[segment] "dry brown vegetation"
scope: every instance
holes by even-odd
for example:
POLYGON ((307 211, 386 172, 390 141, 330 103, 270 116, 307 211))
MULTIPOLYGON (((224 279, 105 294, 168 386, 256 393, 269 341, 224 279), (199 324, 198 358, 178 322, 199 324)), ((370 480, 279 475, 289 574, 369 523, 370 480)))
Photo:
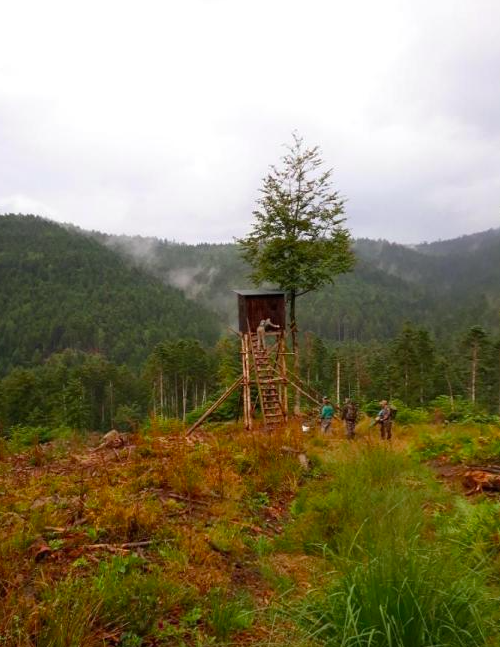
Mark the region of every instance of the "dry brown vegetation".
POLYGON ((177 429, 164 436, 154 425, 147 435, 138 434, 121 443, 100 444, 97 438, 87 443, 79 439, 33 447, 21 454, 10 454, 4 446, 0 463, 0 644, 27 645, 183 644, 202 644, 232 639, 254 645, 261 639, 278 643, 290 630, 288 623, 267 612, 284 589, 309 587, 318 558, 276 554, 268 558, 270 544, 282 533, 290 500, 307 474, 297 455, 304 449, 298 427, 269 434, 258 430, 250 434, 230 424, 187 438, 177 429))
POLYGON ((498 563, 499 504, 492 500, 469 503, 462 491, 438 484, 433 471, 409 457, 407 449, 431 459, 462 430, 399 428, 391 444, 379 440, 377 432, 364 420, 355 443, 347 443, 337 422, 332 436, 299 432, 299 425, 267 433, 258 429, 251 434, 232 424, 216 425, 186 439, 181 428, 154 425, 126 439, 114 435, 106 442, 99 436, 35 445, 20 454, 5 443, 0 449, 0 645, 19 647, 138 647, 226 645, 351 645, 358 647, 418 647, 437 644, 448 647, 494 645, 499 634, 494 593, 499 582, 484 565, 498 563), (418 434, 433 434, 431 439, 414 442, 418 434))

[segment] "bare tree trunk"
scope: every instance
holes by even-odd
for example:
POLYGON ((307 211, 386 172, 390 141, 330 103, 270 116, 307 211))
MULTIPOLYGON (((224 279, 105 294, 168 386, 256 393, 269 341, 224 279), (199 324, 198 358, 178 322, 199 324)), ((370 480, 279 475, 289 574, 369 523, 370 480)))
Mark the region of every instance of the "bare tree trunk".
POLYGON ((110 390, 110 424, 112 430, 114 427, 114 401, 113 384, 111 380, 109 384, 110 390))
MULTIPOLYGON (((300 364, 298 340, 298 333, 296 321, 296 293, 293 289, 290 294, 290 325, 292 337, 293 367, 294 372, 298 377, 300 374, 300 364)), ((297 387, 295 390, 294 403, 294 415, 300 415, 301 396, 300 391, 297 387)))
POLYGON ((160 381, 159 379, 160 385, 160 413, 161 417, 163 417, 164 411, 164 407, 163 386, 163 370, 161 370, 160 373, 160 381))
POLYGON ((307 382, 308 386, 310 385, 311 377, 311 344, 310 333, 306 331, 305 335, 306 345, 306 354, 307 368, 306 366, 307 382))
POLYGON ((475 404, 476 398, 476 382, 477 372, 478 350, 478 346, 475 342, 472 347, 471 375, 471 400, 473 404, 475 404))
POLYGON ((500 352, 499 354, 499 394, 498 392, 499 398, 499 404, 498 402, 499 410, 499 417, 500 415, 500 352))
POLYGON ((361 392, 360 381, 360 373, 359 358, 357 354, 355 354, 355 378, 356 388, 355 386, 356 396, 356 397, 359 402, 361 392))
POLYGON ((177 374, 175 374, 175 417, 179 419, 179 414, 178 389, 178 385, 177 374))
POLYGON ((184 423, 186 418, 187 404, 187 394, 188 382, 189 378, 187 377, 182 377, 181 383, 182 389, 182 408, 183 414, 182 419, 184 423))
POLYGON ((451 410, 454 411, 454 397, 452 385, 449 376, 448 372, 446 370, 445 374, 445 378, 447 382, 449 393, 451 410))
POLYGON ((337 359, 336 366, 336 400, 337 404, 340 404, 340 386, 341 366, 340 359, 337 359))

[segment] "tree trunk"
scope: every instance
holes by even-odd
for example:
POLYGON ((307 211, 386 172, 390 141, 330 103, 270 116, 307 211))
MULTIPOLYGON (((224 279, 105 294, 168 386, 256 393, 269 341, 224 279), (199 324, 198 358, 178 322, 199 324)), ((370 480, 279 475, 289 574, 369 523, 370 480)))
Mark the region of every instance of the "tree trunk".
POLYGON ((336 401, 340 406, 340 384, 341 366, 340 359, 337 359, 336 366, 336 401))
POLYGON ((306 332, 305 334, 306 346, 306 359, 307 363, 306 370, 306 378, 308 386, 310 386, 311 376, 311 344, 310 333, 306 332))
POLYGON ((109 384, 110 392, 110 428, 113 429, 114 427, 114 400, 113 395, 114 397, 113 388, 113 383, 111 380, 109 384))
POLYGON ((475 404, 476 398, 476 380, 477 372, 478 350, 478 346, 475 342, 472 347, 471 375, 471 400, 473 404, 475 404))
POLYGON ((498 404, 499 408, 499 417, 500 415, 500 352, 499 354, 499 391, 498 396, 499 394, 499 400, 498 404))
POLYGON ((357 354, 355 356, 355 379, 356 385, 355 389, 356 393, 356 398, 359 402, 361 395, 360 374, 360 369, 359 358, 357 354))
MULTIPOLYGON (((290 294, 290 326, 292 337, 293 367, 296 376, 300 376, 300 364, 298 340, 298 332, 296 322, 296 293, 293 289, 290 294)), ((295 390, 294 405, 294 415, 300 415, 300 398, 301 396, 300 391, 297 387, 295 390)))
POLYGON ((452 385, 449 376, 448 372, 446 370, 445 374, 445 378, 447 382, 449 393, 450 401, 451 411, 454 411, 454 397, 452 385))
POLYGON ((187 377, 182 377, 181 383, 182 389, 182 413, 183 411, 182 419, 184 423, 186 418, 187 404, 187 394, 188 382, 189 378, 187 377))
POLYGON ((175 374, 175 417, 179 419, 179 408, 178 403, 179 405, 178 390, 178 383, 177 374, 175 374))
POLYGON ((159 381, 160 385, 160 413, 161 417, 163 417, 164 411, 164 405, 163 384, 163 370, 161 370, 160 373, 160 377, 159 381))

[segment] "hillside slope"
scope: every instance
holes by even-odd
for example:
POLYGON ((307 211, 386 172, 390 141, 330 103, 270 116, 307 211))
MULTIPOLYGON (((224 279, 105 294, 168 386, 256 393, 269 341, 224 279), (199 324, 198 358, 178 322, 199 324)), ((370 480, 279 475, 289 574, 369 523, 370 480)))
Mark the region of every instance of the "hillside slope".
POLYGON ((186 298, 182 291, 158 280, 141 269, 133 266, 112 250, 101 245, 94 239, 35 216, 4 215, 0 217, 0 373, 7 371, 10 367, 38 361, 51 353, 68 347, 91 351, 102 351, 115 361, 138 365, 158 341, 178 337, 194 337, 211 345, 219 335, 219 324, 216 315, 206 308, 186 298))
MULTIPOLYGON (((335 340, 355 339, 362 341, 391 338, 406 319, 427 326, 439 337, 462 333, 469 325, 480 324, 490 329, 498 324, 498 309, 500 305, 500 229, 466 239, 438 243, 433 253, 383 241, 360 239, 354 245, 358 260, 355 270, 349 275, 338 277, 336 283, 298 300, 298 317, 301 328, 335 340)), ((166 283, 183 289, 186 295, 202 302, 217 310, 228 325, 236 325, 236 301, 231 290, 250 286, 247 276, 249 269, 242 260, 235 245, 184 245, 149 238, 114 236, 95 234, 100 241, 166 283)))

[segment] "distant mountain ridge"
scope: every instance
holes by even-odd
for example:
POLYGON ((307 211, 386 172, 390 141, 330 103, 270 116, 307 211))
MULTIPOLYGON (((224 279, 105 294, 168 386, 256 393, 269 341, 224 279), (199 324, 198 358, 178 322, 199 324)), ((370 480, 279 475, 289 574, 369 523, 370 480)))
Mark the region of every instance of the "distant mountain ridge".
MULTIPOLYGON (((357 239, 353 243, 358 259, 357 267, 351 274, 338 277, 334 287, 329 286, 299 300, 299 317, 302 327, 330 339, 356 339, 362 341, 392 337, 406 319, 427 326, 438 336, 453 334, 476 323, 492 328, 498 325, 498 311, 500 307, 500 228, 445 241, 438 241, 411 247, 382 240, 357 239)), ((230 290, 240 287, 251 287, 247 277, 249 269, 242 260, 234 244, 177 244, 160 240, 97 234, 99 240, 164 281, 183 289, 188 296, 198 299, 216 309, 227 325, 236 321, 235 302, 230 290), (140 251, 147 248, 147 253, 143 256, 140 251)))
POLYGON ((214 344, 220 333, 219 318, 206 307, 187 298, 182 291, 161 281, 88 235, 76 232, 53 222, 34 216, 0 215, 0 374, 13 367, 40 361, 54 351, 70 348, 104 353, 116 362, 138 366, 159 341, 184 337, 195 337, 208 344, 214 344))
POLYGON ((445 240, 440 240, 429 243, 423 243, 415 246, 416 251, 426 254, 440 256, 450 254, 456 254, 473 252, 480 249, 484 244, 488 245, 500 242, 500 227, 499 227, 451 239, 445 240))
MULTIPOLYGON (((39 361, 54 351, 68 347, 105 352, 112 360, 138 366, 157 342, 168 338, 193 337, 212 345, 222 332, 237 325, 235 288, 252 287, 248 277, 249 270, 234 244, 180 244, 149 237, 119 236, 81 230, 70 225, 64 226, 33 216, 0 215, 0 374, 13 366, 39 361)), ((299 329, 312 332, 328 340, 373 342, 391 339, 406 320, 426 327, 442 341, 459 335, 476 323, 488 329, 498 329, 500 306, 500 228, 451 240, 423 244, 412 248, 394 243, 364 239, 353 241, 358 260, 354 272, 337 278, 336 283, 298 299, 299 329)))

